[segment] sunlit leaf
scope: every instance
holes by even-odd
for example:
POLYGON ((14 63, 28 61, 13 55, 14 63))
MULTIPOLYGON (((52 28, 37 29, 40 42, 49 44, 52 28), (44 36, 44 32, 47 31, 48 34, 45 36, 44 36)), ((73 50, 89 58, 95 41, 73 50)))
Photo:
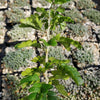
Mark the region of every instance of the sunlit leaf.
POLYGON ((32 46, 33 42, 30 40, 26 41, 21 43, 19 43, 16 45, 15 46, 16 49, 25 47, 32 46))
POLYGON ((26 70, 21 73, 22 76, 31 75, 32 73, 32 72, 31 68, 26 68, 28 69, 24 69, 26 70))

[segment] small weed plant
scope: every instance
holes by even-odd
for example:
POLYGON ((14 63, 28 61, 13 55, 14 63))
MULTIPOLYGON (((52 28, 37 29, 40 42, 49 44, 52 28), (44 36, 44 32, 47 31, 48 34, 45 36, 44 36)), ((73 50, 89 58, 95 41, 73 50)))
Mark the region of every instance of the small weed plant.
POLYGON ((70 51, 71 47, 71 45, 73 45, 78 48, 82 48, 81 47, 80 43, 71 39, 67 37, 63 37, 60 33, 55 33, 55 30, 57 26, 61 26, 59 28, 62 30, 64 30, 66 26, 66 23, 70 23, 75 22, 69 17, 67 17, 62 14, 65 10, 65 9, 61 7, 62 4, 67 2, 70 0, 46 0, 49 4, 50 2, 50 8, 48 9, 41 8, 37 8, 37 13, 36 13, 25 19, 21 19, 21 23, 20 27, 31 27, 35 29, 36 29, 37 32, 41 32, 45 34, 46 34, 46 39, 40 38, 39 41, 35 40, 31 41, 31 40, 26 41, 16 45, 15 47, 16 49, 30 46, 43 49, 45 51, 45 55, 41 56, 38 56, 32 59, 33 62, 39 62, 40 64, 40 66, 36 67, 28 68, 20 74, 23 76, 20 82, 20 86, 21 84, 22 88, 29 87, 29 91, 28 89, 29 94, 28 95, 20 99, 23 100, 59 100, 57 96, 53 90, 51 89, 56 88, 60 94, 64 97, 67 97, 68 95, 63 85, 59 83, 59 79, 67 80, 68 78, 72 78, 78 86, 83 84, 83 81, 81 77, 76 68, 70 65, 69 64, 70 61, 68 59, 62 60, 57 59, 53 57, 49 57, 48 55, 50 47, 53 47, 58 46, 58 43, 66 49, 70 51), (43 76, 45 77, 45 81, 41 81, 41 76, 43 76), (51 74, 48 78, 48 72, 52 73, 51 74))

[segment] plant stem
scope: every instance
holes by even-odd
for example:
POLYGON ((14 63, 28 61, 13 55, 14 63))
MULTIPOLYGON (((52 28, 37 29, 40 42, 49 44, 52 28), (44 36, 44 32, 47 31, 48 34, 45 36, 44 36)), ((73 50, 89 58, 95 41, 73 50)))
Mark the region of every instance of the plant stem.
MULTIPOLYGON (((47 42, 49 40, 49 34, 50 34, 50 19, 51 19, 51 16, 50 16, 50 9, 49 9, 48 29, 47 29, 47 42)), ((49 52, 49 46, 47 46, 47 50, 46 50, 46 59, 45 59, 45 62, 48 62, 48 52, 49 52)), ((45 79, 46 79, 46 83, 48 84, 49 80, 47 75, 48 70, 45 72, 45 79)), ((51 8, 51 7, 50 7, 51 8)))

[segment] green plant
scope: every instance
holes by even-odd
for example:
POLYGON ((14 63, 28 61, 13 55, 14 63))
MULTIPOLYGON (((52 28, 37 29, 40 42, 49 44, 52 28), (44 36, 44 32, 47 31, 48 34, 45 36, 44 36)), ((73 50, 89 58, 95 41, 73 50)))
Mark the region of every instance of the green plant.
POLYGON ((83 10, 83 15, 87 17, 90 21, 92 21, 96 24, 100 25, 100 11, 93 9, 88 9, 84 11, 83 10))
POLYGON ((72 35, 81 36, 85 36, 83 35, 88 34, 88 28, 85 26, 79 23, 75 24, 68 24, 67 26, 71 31, 72 29, 72 35))
POLYGON ((12 8, 6 11, 5 10, 5 15, 6 15, 8 19, 8 23, 19 23, 20 19, 25 18, 25 14, 23 10, 19 8, 12 7, 12 8))
POLYGON ((19 69, 19 67, 26 67, 28 65, 28 61, 26 61, 32 59, 32 55, 35 56, 33 55, 34 53, 32 49, 27 50, 29 49, 18 49, 20 50, 15 50, 17 51, 10 52, 7 54, 6 55, 3 59, 4 64, 5 62, 5 67, 12 69, 19 69))
POLYGON ((74 2, 73 1, 75 0, 70 0, 70 1, 63 4, 62 3, 62 7, 66 9, 66 8, 70 9, 72 4, 74 8, 74 2))
POLYGON ((14 0, 13 3, 10 3, 10 7, 17 7, 21 8, 28 7, 29 8, 30 7, 29 2, 29 0, 14 0))
POLYGON ((82 85, 83 83, 83 81, 81 77, 76 68, 68 64, 70 61, 68 59, 62 60, 57 59, 53 57, 49 57, 49 50, 51 46, 57 46, 58 44, 58 43, 68 50, 69 50, 72 48, 69 46, 73 45, 78 48, 82 48, 81 47, 80 43, 69 38, 64 37, 57 33, 54 33, 55 28, 59 25, 61 30, 64 30, 66 26, 66 22, 73 22, 73 20, 69 17, 67 17, 62 14, 62 13, 66 10, 61 7, 61 3, 62 4, 70 0, 45 0, 49 2, 51 6, 50 7, 47 11, 43 8, 37 8, 37 13, 36 13, 25 19, 21 19, 21 23, 20 27, 30 27, 35 28, 37 32, 41 32, 47 35, 46 40, 41 38, 41 39, 31 41, 31 40, 26 41, 16 45, 15 48, 21 48, 29 46, 33 46, 34 47, 43 49, 45 51, 45 55, 41 56, 38 56, 32 59, 33 62, 39 62, 40 64, 40 66, 33 68, 28 68, 24 71, 22 73, 23 78, 21 79, 20 84, 23 88, 29 86, 29 95, 26 96, 21 99, 22 100, 58 100, 55 93, 52 90, 53 86, 64 96, 68 96, 68 95, 63 85, 59 83, 58 79, 63 79, 65 80, 69 78, 70 77, 75 81, 77 85, 82 85), (43 82, 40 81, 41 77, 41 75, 45 77, 45 81, 43 82), (52 75, 53 76, 48 77, 48 71, 50 71, 52 75), (50 70, 53 69, 55 70, 50 70), (42 65, 44 66, 41 66, 42 65))
POLYGON ((11 30, 7 33, 11 38, 13 40, 17 41, 19 39, 23 39, 23 38, 27 39, 28 37, 28 33, 31 32, 32 32, 32 28, 23 28, 19 27, 18 23, 17 25, 14 26, 12 30, 11 30))
POLYGON ((92 50, 90 50, 88 45, 83 45, 83 48, 82 49, 73 51, 73 58, 79 63, 81 63, 92 64, 94 60, 94 58, 93 60, 94 56, 92 52, 92 50))
POLYGON ((76 7, 79 9, 87 9, 91 8, 96 7, 96 4, 91 0, 78 0, 76 3, 76 7))
POLYGON ((49 53, 48 54, 49 58, 51 57, 55 57, 53 58, 60 60, 65 60, 66 58, 65 57, 63 48, 59 46, 54 46, 56 47, 50 47, 49 49, 49 53))
POLYGON ((84 20, 81 13, 76 9, 71 9, 73 10, 68 10, 64 12, 65 14, 65 16, 69 17, 68 16, 72 18, 76 23, 81 22, 83 21, 81 20, 84 20))

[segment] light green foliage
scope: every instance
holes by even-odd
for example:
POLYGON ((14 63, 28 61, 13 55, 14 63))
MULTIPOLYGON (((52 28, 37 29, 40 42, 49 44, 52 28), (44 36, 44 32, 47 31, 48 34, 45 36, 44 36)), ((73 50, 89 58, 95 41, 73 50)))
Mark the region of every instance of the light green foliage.
POLYGON ((8 19, 8 23, 19 23, 20 19, 25 18, 25 15, 23 10, 19 8, 16 8, 12 7, 14 8, 9 9, 11 10, 5 11, 5 13, 8 19))
POLYGON ((91 0, 78 0, 76 3, 76 7, 79 9, 87 9, 91 8, 96 7, 96 4, 91 0))
POLYGON ((84 19, 83 18, 80 12, 76 9, 71 9, 73 10, 68 10, 64 12, 65 16, 71 17, 75 22, 80 22, 84 19))
POLYGON ((28 64, 27 60, 28 60, 32 59, 33 51, 32 49, 26 50, 28 49, 20 49, 13 52, 10 52, 7 54, 6 55, 3 59, 4 64, 5 62, 5 67, 13 69, 19 69, 19 67, 26 67, 28 64))
POLYGON ((81 36, 85 36, 83 35, 88 34, 88 28, 85 26, 79 23, 75 24, 68 24, 67 26, 71 31, 72 29, 72 35, 81 36))
POLYGON ((9 5, 12 7, 20 7, 18 8, 30 7, 29 2, 31 0, 14 0, 14 2, 9 5))
POLYGON ((13 40, 17 41, 19 39, 24 39, 22 38, 27 39, 28 37, 28 33, 32 31, 32 28, 23 28, 18 26, 20 25, 15 25, 12 30, 11 30, 7 33, 11 38, 13 40))
POLYGON ((53 57, 60 60, 65 60, 66 59, 64 55, 64 51, 62 47, 57 46, 55 47, 50 47, 48 56, 51 57, 53 57))
POLYGON ((100 25, 100 11, 93 9, 90 9, 83 11, 83 15, 87 17, 90 21, 92 21, 96 24, 100 25))
POLYGON ((83 45, 83 48, 79 50, 77 50, 73 52, 73 57, 78 61, 76 62, 81 63, 92 64, 94 60, 94 58, 93 60, 94 56, 92 52, 92 50, 90 50, 88 45, 83 45))
POLYGON ((54 95, 56 94, 52 91, 49 90, 53 88, 53 86, 52 85, 43 83, 44 82, 40 82, 40 78, 39 77, 40 73, 38 71, 40 70, 35 68, 31 69, 28 68, 28 70, 26 69, 27 70, 23 71, 22 75, 24 76, 23 80, 22 78, 20 84, 26 84, 26 86, 28 82, 28 85, 32 85, 31 86, 29 89, 30 94, 27 96, 26 96, 20 100, 42 100, 40 99, 45 100, 51 100, 50 98, 52 98, 52 100, 56 100, 58 100, 55 98, 58 98, 54 95))

